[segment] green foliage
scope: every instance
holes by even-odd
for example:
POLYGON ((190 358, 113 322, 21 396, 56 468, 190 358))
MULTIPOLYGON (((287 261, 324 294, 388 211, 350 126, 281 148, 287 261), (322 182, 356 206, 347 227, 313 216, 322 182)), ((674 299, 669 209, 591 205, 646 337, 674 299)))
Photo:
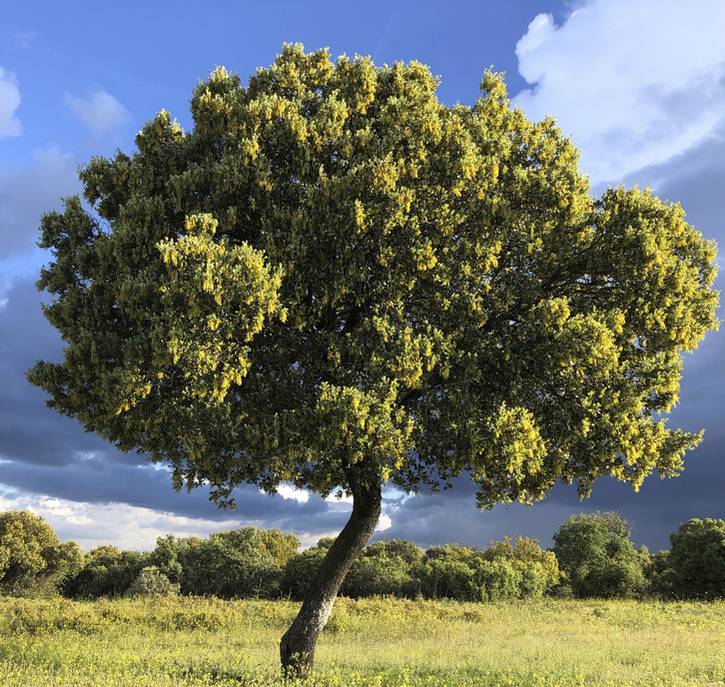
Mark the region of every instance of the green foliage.
MULTIPOLYGON (((518 598, 540 598, 559 582, 559 568, 554 554, 542 550, 534 540, 519 537, 515 543, 508 539, 495 543, 489 548, 483 551, 457 545, 434 546, 424 552, 412 542, 401 540, 381 541, 368 545, 359 559, 354 562, 342 587, 342 594, 352 597, 363 597, 377 595, 394 595, 400 597, 448 598, 463 601, 490 601, 518 598)), ((294 599, 304 598, 326 552, 323 539, 318 545, 291 558, 285 571, 282 589, 294 599)))
POLYGON ((223 538, 232 546, 246 546, 256 548, 272 558, 276 565, 283 567, 291 556, 296 553, 300 545, 299 539, 293 534, 286 534, 277 529, 265 529, 243 528, 244 529, 221 533, 216 536, 223 538))
POLYGON ((674 598, 671 576, 669 565, 670 550, 661 550, 650 557, 649 565, 647 569, 647 575, 649 583, 649 592, 653 595, 662 598, 674 598))
POLYGON ((9 511, 0 513, 0 593, 4 593, 41 596, 56 593, 58 588, 67 578, 76 574, 82 565, 83 555, 78 545, 73 542, 61 543, 54 530, 40 517, 27 511, 9 511))
MULTIPOLYGON (((651 555, 644 546, 636 550, 631 542, 629 525, 614 513, 573 515, 556 533, 554 551, 544 551, 535 540, 525 537, 505 538, 482 550, 454 544, 431 547, 425 551, 406 540, 380 540, 368 545, 353 565, 340 591, 347 597, 389 596, 487 602, 514 599, 536 599, 546 595, 592 597, 638 597, 647 592, 669 598, 713 599, 725 596, 723 561, 725 523, 716 519, 692 519, 671 536, 673 549, 651 555)), ((299 600, 305 597, 333 540, 322 537, 315 546, 298 553, 299 539, 278 530, 260 530, 249 527, 212 534, 207 539, 160 537, 153 552, 120 551, 112 546, 101 546, 84 556, 75 542, 61 543, 53 531, 42 519, 28 512, 0 513, 0 587, 5 594, 46 597, 60 592, 69 597, 83 599, 129 595, 148 596, 174 594, 228 598, 274 598, 284 596, 299 600)))
POLYGON ((212 537, 187 548, 184 558, 184 577, 181 585, 185 593, 217 596, 223 598, 246 597, 266 597, 277 587, 280 570, 271 558, 251 549, 242 551, 229 547, 223 539, 212 537))
POLYGON ((173 534, 157 538, 156 546, 149 556, 149 563, 158 570, 161 574, 165 575, 170 582, 180 585, 183 575, 182 554, 181 552, 185 544, 185 540, 179 540, 173 534))
POLYGON ((402 597, 414 595, 416 586, 412 574, 413 566, 423 559, 424 552, 412 542, 403 540, 384 540, 367 545, 361 557, 353 563, 341 590, 344 595, 354 598, 382 595, 391 595, 402 597))
POLYGON ((167 537, 160 538, 155 549, 150 555, 150 559, 169 580, 180 585, 183 594, 212 595, 224 598, 251 597, 269 598, 277 595, 284 566, 292 554, 297 550, 299 543, 295 535, 287 535, 277 530, 260 530, 249 528, 215 533, 205 540, 196 538, 178 539, 167 537))
POLYGON ((465 473, 477 484, 479 505, 540 499, 557 480, 576 481, 584 495, 599 476, 611 475, 638 488, 651 471, 674 476, 699 436, 667 428, 664 418, 677 399, 683 352, 692 350, 715 323, 715 248, 686 222, 683 210, 640 190, 612 189, 596 200, 578 166, 576 150, 549 118, 534 124, 509 104, 502 76, 487 72, 475 105, 447 107, 436 98, 438 80, 418 61, 376 67, 368 57, 330 59, 326 50, 306 54, 300 45, 286 45, 271 67, 258 70, 245 86, 221 67, 195 89, 191 102, 193 126, 187 133, 163 110, 139 132, 134 153, 94 159, 81 171, 84 193, 98 220, 75 197, 43 219, 41 246, 54 254, 37 284, 53 298, 44 313, 67 343, 62 363, 38 362, 28 377, 51 396, 50 404, 126 450, 137 449, 173 466, 176 487, 207 485, 221 504, 242 481, 273 491, 282 480, 323 493, 391 482, 408 491, 465 473))
MULTIPOLYGON (((462 601, 492 601, 508 599, 540 598, 559 582, 559 569, 554 554, 542 550, 534 540, 520 537, 515 544, 506 539, 483 551, 457 545, 448 545, 429 548, 425 553, 411 542, 397 540, 376 542, 367 546, 361 557, 354 562, 342 587, 342 594, 355 598, 382 595, 439 599, 447 598, 462 601)), ((304 598, 324 558, 326 547, 319 544, 290 558, 285 570, 282 586, 282 592, 296 599, 304 598)))
POLYGON ((147 566, 142 568, 127 590, 126 595, 133 597, 146 597, 167 596, 179 593, 179 585, 171 582, 168 577, 155 566, 147 566))
POLYGON ((725 520, 713 518, 698 519, 694 518, 683 524, 670 538, 672 546, 669 553, 665 552, 660 553, 656 563, 655 590, 665 596, 687 599, 704 599, 725 598, 725 520))
POLYGON ((318 544, 290 557, 286 564, 280 586, 282 594, 296 600, 304 599, 313 583, 331 543, 328 537, 320 540, 318 544))
MULTIPOLYGON (((266 265, 263 253, 256 251, 246 243, 230 247, 225 240, 215 242, 214 237, 219 222, 208 213, 186 217, 185 234, 176 239, 165 239, 157 245, 168 271, 159 288, 162 316, 169 319, 157 323, 152 333, 160 338, 152 347, 158 354, 156 379, 163 381, 166 371, 172 366, 183 379, 182 384, 192 396, 203 403, 222 404, 231 385, 239 386, 251 367, 249 342, 262 330, 266 319, 276 315, 285 320, 284 310, 280 310, 278 292, 282 274, 280 268, 273 272, 266 265)), ((129 399, 118 408, 117 413, 128 411, 138 395, 151 394, 151 383, 141 374, 131 373, 124 381, 129 399)))
POLYGON ((510 599, 540 598, 559 582, 559 569, 554 553, 543 551, 535 540, 519 537, 514 544, 509 538, 494 543, 483 551, 457 545, 449 545, 427 549, 424 563, 417 566, 415 573, 421 594, 429 598, 447 598, 470 601, 494 601, 510 599))
POLYGON ((363 555, 354 562, 342 586, 341 593, 352 598, 366 597, 380 595, 392 595, 400 597, 410 596, 414 588, 410 563, 398 556, 378 555, 363 555))
POLYGON ((64 586, 64 593, 73 598, 96 598, 105 596, 114 597, 125 594, 142 569, 148 565, 148 555, 133 551, 121 551, 114 546, 106 545, 91 550, 86 556, 83 567, 75 576, 68 579, 64 586))
POLYGON ((494 560, 501 559, 512 563, 514 568, 519 571, 521 578, 519 582, 519 598, 537 598, 553 590, 560 580, 560 573, 559 564, 554 552, 543 550, 537 541, 527 537, 520 536, 514 541, 507 537, 500 541, 494 543, 483 552, 483 557, 488 560, 494 560))
POLYGON ((381 540, 368 545, 365 550, 365 556, 370 557, 384 556, 390 558, 399 558, 411 565, 421 561, 425 552, 412 541, 396 539, 391 540, 381 540))
POLYGON ((474 584, 474 571, 472 567, 462 560, 440 556, 428 561, 416 569, 416 576, 420 593, 425 597, 434 599, 445 598, 469 601, 475 599, 476 591, 474 584))
POLYGON ((631 541, 629 524, 615 513, 596 513, 570 516, 553 537, 555 543, 554 550, 566 582, 577 597, 636 597, 646 590, 645 570, 650 558, 646 553, 637 551, 631 541))
MULTIPOLYGON (((524 537, 502 539, 481 550, 450 544, 423 550, 406 540, 381 540, 368 545, 359 559, 354 562, 342 588, 343 595, 355 598, 378 596, 445 598, 461 601, 490 601, 539 598, 549 593, 585 597, 630 597, 649 592, 665 597, 710 599, 725 596, 723 565, 725 523, 716 519, 692 519, 672 535, 673 550, 651 555, 644 546, 637 551, 631 543, 629 525, 614 513, 571 516, 555 535, 555 551, 544 551, 535 540, 524 537)), ((183 594, 227 598, 288 596, 294 599, 304 598, 333 539, 321 538, 316 546, 298 553, 299 540, 278 530, 258 530, 250 527, 212 534, 208 539, 160 537, 152 553, 121 551, 111 546, 99 547, 84 557, 76 543, 61 543, 53 531, 42 519, 28 512, 0 513, 0 583, 5 594, 41 596, 61 593, 75 598, 97 598, 102 596, 183 594)))

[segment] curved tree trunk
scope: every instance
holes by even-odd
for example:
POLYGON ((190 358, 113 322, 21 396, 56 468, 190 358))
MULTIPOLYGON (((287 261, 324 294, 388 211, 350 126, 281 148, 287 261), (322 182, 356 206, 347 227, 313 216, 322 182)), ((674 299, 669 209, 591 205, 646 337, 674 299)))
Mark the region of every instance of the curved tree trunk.
POLYGON ((331 613, 335 599, 352 563, 362 551, 376 527, 381 511, 381 489, 378 484, 374 488, 353 489, 353 509, 349 520, 329 550, 295 620, 281 639, 280 654, 283 669, 286 677, 298 677, 304 675, 312 667, 317 640, 331 613))

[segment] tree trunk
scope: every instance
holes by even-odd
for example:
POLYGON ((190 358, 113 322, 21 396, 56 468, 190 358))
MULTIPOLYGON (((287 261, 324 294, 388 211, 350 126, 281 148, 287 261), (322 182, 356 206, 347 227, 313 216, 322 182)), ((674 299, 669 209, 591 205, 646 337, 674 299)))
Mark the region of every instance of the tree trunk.
POLYGON ((280 654, 283 671, 288 678, 300 677, 306 674, 312 666, 316 644, 319 636, 326 624, 332 610, 335 599, 352 563, 362 551, 376 527, 381 511, 381 493, 380 484, 370 488, 353 488, 353 506, 350 518, 328 552, 297 616, 280 641, 280 654))

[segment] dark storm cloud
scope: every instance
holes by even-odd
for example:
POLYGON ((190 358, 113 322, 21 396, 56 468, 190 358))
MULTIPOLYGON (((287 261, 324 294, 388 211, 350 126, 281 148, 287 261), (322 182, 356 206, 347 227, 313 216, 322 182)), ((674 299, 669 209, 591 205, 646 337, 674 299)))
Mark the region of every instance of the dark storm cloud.
POLYGON ((60 355, 61 348, 59 336, 45 321, 40 308, 40 297, 30 280, 17 281, 6 295, 7 305, 0 312, 0 451, 0 458, 51 465, 61 465, 72 461, 76 453, 111 452, 110 446, 95 436, 84 432, 77 423, 45 407, 43 393, 28 384, 24 374, 39 359, 57 360, 60 355))
POLYGON ((421 494, 407 499, 397 506, 389 506, 387 510, 393 522, 392 528, 378 534, 378 538, 410 538, 424 546, 454 542, 474 546, 485 546, 493 540, 506 536, 524 535, 538 539, 545 547, 552 544, 551 536, 571 513, 616 510, 632 524, 634 540, 655 550, 668 547, 669 534, 690 517, 725 517, 722 494, 725 475, 719 449, 708 451, 706 444, 691 454, 686 463, 686 469, 679 478, 661 480, 654 476, 645 483, 638 494, 630 486, 611 479, 602 479, 595 486, 591 498, 580 501, 574 486, 556 485, 543 501, 528 507, 516 504, 498 506, 490 511, 476 510, 473 489, 464 483, 455 485, 452 490, 438 494, 421 494))
POLYGON ((317 496, 310 494, 310 502, 319 502, 325 507, 310 514, 306 513, 299 515, 295 512, 279 518, 273 512, 265 518, 266 526, 299 533, 310 533, 320 536, 332 533, 336 534, 342 529, 349 518, 349 509, 337 507, 333 508, 317 496))
POLYGON ((200 488, 189 492, 177 492, 172 489, 169 471, 152 467, 111 463, 101 458, 86 458, 73 463, 55 467, 11 461, 0 465, 0 481, 11 487, 68 500, 93 503, 122 503, 190 517, 223 520, 231 517, 256 520, 269 518, 278 519, 304 518, 318 515, 327 510, 327 505, 321 498, 312 498, 303 503, 290 499, 262 494, 255 486, 245 486, 235 490, 236 509, 232 513, 219 509, 208 500, 206 489, 200 488))
POLYGON ((452 542, 473 546, 483 547, 504 536, 524 535, 535 538, 548 545, 551 533, 566 517, 571 510, 568 506, 555 503, 540 504, 530 508, 518 504, 498 506, 490 511, 479 511, 475 505, 475 486, 464 477, 454 481, 453 488, 439 493, 423 492, 415 496, 403 497, 397 504, 389 503, 386 509, 392 520, 392 527, 377 534, 378 539, 403 538, 413 539, 422 547, 452 542))

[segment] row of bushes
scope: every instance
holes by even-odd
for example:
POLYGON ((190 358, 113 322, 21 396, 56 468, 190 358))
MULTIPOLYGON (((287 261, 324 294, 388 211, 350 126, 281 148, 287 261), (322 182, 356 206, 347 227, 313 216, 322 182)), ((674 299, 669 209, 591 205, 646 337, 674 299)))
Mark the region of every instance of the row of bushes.
MULTIPOLYGON (((581 597, 611 597, 714 598, 725 597, 725 520, 692 519, 671 536, 672 548, 653 555, 644 547, 637 549, 631 541, 629 525, 615 513, 575 515, 569 518, 554 535, 554 549, 544 552, 536 541, 523 537, 496 542, 484 550, 456 545, 435 546, 424 550, 407 540, 378 541, 367 546, 362 556, 354 563, 341 590, 343 595, 356 598, 380 595, 484 601, 537 598, 547 594, 581 597)), ((207 538, 177 538, 172 535, 159 538, 153 552, 121 551, 112 546, 101 546, 84 555, 76 543, 61 543, 52 528, 39 517, 27 512, 0 513, 0 593, 43 595, 59 593, 72 598, 95 598, 104 596, 182 594, 228 598, 246 597, 302 599, 333 540, 326 538, 300 553, 297 537, 274 530, 242 529, 212 534, 207 538)))
MULTIPOLYGON (((123 551, 107 546, 91 550, 79 572, 65 578, 60 586, 61 593, 73 598, 92 598, 125 594, 175 593, 226 598, 245 597, 302 599, 333 540, 324 538, 315 546, 299 553, 297 538, 274 530, 244 529, 213 534, 208 539, 164 537, 158 540, 156 548, 150 553, 123 551)), ((411 542, 395 540, 370 544, 353 565, 341 590, 343 595, 356 598, 378 595, 393 595, 403 597, 450 598, 481 601, 542 596, 560 581, 556 555, 542 550, 534 540, 520 538, 514 543, 506 539, 483 551, 452 545, 423 550, 411 542)))
MULTIPOLYGON (((560 575, 555 555, 551 552, 543 551, 534 540, 521 537, 514 543, 507 539, 496 543, 484 550, 454 545, 430 548, 424 551, 411 542, 399 540, 377 542, 367 546, 362 556, 354 562, 341 590, 343 595, 355 598, 379 595, 393 595, 402 597, 449 598, 473 601, 489 601, 505 599, 541 597, 558 583, 560 575)), ((298 599, 304 596, 332 540, 323 539, 317 545, 290 558, 283 572, 280 588, 283 593, 298 599)))

